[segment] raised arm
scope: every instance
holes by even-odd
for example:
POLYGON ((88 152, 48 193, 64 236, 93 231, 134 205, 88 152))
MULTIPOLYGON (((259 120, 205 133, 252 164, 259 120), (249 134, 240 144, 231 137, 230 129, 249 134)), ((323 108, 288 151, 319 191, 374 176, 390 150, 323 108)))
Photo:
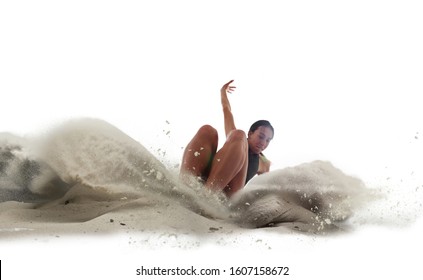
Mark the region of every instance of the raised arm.
POLYGON ((221 101, 223 110, 225 133, 227 137, 228 135, 231 131, 236 129, 233 115, 231 111, 231 107, 227 95, 228 91, 230 93, 237 87, 229 85, 234 81, 232 80, 227 83, 221 88, 221 101))

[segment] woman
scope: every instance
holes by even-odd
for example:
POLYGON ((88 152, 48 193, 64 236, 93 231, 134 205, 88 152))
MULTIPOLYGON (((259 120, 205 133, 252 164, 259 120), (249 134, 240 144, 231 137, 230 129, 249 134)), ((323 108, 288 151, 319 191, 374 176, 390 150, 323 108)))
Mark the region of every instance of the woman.
POLYGON ((215 128, 209 125, 202 126, 187 146, 184 152, 181 167, 181 176, 183 180, 188 175, 199 177, 205 181, 205 186, 214 190, 223 191, 227 196, 231 196, 236 192, 245 186, 250 179, 257 174, 261 174, 269 171, 271 162, 267 160, 262 153, 268 146, 274 135, 274 129, 268 121, 262 120, 255 122, 251 127, 247 136, 243 130, 236 129, 233 116, 227 94, 232 92, 237 87, 231 86, 232 80, 222 86, 221 93, 221 101, 223 109, 226 141, 220 150, 217 152, 218 142, 218 134, 215 128))

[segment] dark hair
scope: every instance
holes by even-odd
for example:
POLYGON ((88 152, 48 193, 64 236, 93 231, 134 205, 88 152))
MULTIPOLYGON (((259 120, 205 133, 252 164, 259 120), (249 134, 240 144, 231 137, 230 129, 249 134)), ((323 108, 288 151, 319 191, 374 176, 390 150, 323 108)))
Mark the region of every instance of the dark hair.
POLYGON ((265 120, 259 120, 252 124, 249 130, 249 132, 253 133, 258 128, 261 126, 269 127, 272 131, 272 132, 274 136, 274 129, 272 125, 271 125, 269 121, 265 120))

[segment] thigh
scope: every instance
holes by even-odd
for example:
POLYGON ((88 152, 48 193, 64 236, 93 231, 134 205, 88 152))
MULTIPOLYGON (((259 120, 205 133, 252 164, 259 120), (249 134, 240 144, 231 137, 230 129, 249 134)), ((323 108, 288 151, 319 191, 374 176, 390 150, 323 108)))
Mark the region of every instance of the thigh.
POLYGON ((246 155, 244 157, 245 159, 242 167, 240 170, 229 183, 225 188, 223 191, 229 196, 233 195, 235 193, 244 187, 246 179, 248 166, 248 148, 245 152, 246 155))

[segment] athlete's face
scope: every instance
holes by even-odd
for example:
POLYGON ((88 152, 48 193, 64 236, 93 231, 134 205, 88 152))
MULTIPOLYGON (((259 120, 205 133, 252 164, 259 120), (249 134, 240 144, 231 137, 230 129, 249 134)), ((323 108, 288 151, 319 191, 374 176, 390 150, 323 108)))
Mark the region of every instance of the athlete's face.
POLYGON ((249 132, 248 137, 248 142, 249 146, 253 153, 258 154, 265 150, 269 144, 273 137, 273 134, 272 129, 266 126, 260 126, 253 132, 249 132))

